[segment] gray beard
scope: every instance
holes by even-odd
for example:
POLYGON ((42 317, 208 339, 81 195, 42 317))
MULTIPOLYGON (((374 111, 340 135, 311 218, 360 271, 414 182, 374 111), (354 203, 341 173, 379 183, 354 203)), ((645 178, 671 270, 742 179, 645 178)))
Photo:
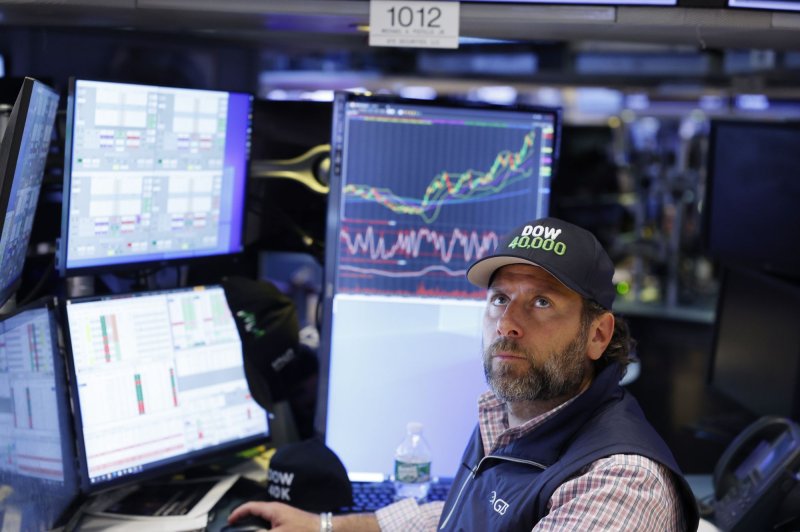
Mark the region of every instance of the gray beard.
POLYGON ((588 328, 581 327, 581 331, 565 348, 558 352, 553 352, 544 358, 543 362, 530 351, 519 346, 515 340, 507 337, 497 339, 489 347, 484 349, 484 370, 487 383, 498 398, 504 402, 547 401, 562 397, 572 397, 578 393, 590 368, 586 362, 586 342, 588 338, 588 328), (524 356, 529 362, 529 368, 524 372, 505 366, 492 370, 492 355, 502 351, 524 356))

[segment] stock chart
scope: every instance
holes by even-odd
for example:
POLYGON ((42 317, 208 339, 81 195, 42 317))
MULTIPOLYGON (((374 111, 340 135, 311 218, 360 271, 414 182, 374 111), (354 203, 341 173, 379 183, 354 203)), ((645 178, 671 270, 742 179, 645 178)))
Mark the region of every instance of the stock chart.
POLYGON ((352 148, 346 156, 345 180, 342 185, 342 215, 340 228, 337 289, 339 293, 457 298, 478 298, 483 293, 464 279, 466 269, 471 262, 494 250, 500 237, 513 227, 537 214, 542 207, 537 203, 549 185, 553 154, 553 125, 546 122, 463 119, 388 115, 365 113, 350 117, 348 136, 349 146, 369 146, 369 150, 352 148))

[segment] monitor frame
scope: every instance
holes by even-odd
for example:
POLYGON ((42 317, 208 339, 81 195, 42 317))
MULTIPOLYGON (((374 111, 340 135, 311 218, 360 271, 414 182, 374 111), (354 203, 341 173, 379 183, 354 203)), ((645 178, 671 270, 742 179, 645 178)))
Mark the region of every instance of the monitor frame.
POLYGON ((722 273, 714 326, 711 351, 706 372, 706 383, 713 389, 756 416, 781 415, 800 422, 800 332, 793 331, 795 343, 793 347, 784 344, 792 340, 784 333, 792 327, 789 323, 791 316, 787 317, 784 323, 776 325, 773 318, 769 321, 770 335, 766 331, 764 321, 756 325, 753 319, 770 319, 768 312, 759 311, 757 305, 768 305, 770 312, 776 313, 774 302, 776 298, 781 298, 796 310, 796 303, 800 302, 800 284, 754 270, 726 264, 722 273), (746 354, 744 363, 750 366, 744 368, 744 375, 735 363, 741 360, 741 353, 720 354, 725 345, 741 348, 740 342, 722 338, 723 334, 732 332, 750 338, 756 333, 760 341, 748 340, 747 344, 759 343, 759 349, 769 349, 768 343, 781 343, 783 359, 794 357, 795 367, 786 369, 780 373, 793 381, 793 391, 783 390, 791 395, 781 411, 774 411, 765 407, 771 400, 774 404, 774 393, 762 393, 768 390, 775 392, 775 387, 781 385, 771 378, 768 382, 753 373, 753 366, 770 361, 770 353, 756 354, 746 354), (744 308, 732 308, 731 298, 742 304, 745 299, 749 304, 744 308), (742 294, 743 288, 757 294, 757 298, 751 293, 749 298, 742 294), (757 397, 746 397, 754 391, 761 391, 757 397), (769 396, 770 401, 764 402, 761 396, 769 396), (743 313, 747 325, 742 324, 743 313), (727 369, 728 375, 719 375, 727 369))
POLYGON ((485 4, 522 4, 534 6, 549 5, 585 6, 610 7, 620 7, 624 6, 643 7, 647 6, 666 7, 677 6, 680 0, 619 0, 615 1, 609 0, 464 0, 464 3, 485 4))
MULTIPOLYGON (((62 440, 61 445, 63 461, 64 483, 65 489, 72 491, 71 501, 63 505, 58 514, 54 516, 51 528, 63 523, 69 519, 69 513, 80 500, 80 494, 79 475, 77 467, 76 454, 77 449, 71 405, 71 393, 65 358, 63 337, 61 333, 59 305, 57 298, 50 296, 44 296, 17 308, 6 314, 0 315, 0 323, 26 312, 44 310, 49 316, 51 341, 53 348, 53 368, 55 376, 55 393, 63 399, 55 406, 58 410, 59 431, 63 437, 68 439, 67 443, 62 440)), ((28 476, 16 474, 7 474, 26 482, 32 482, 28 476)))
MULTIPOLYGON (((55 97, 55 106, 56 112, 53 113, 53 121, 50 127, 50 137, 47 150, 52 139, 52 133, 55 126, 59 96, 51 87, 31 77, 25 77, 12 110, 4 133, 0 142, 0 236, 5 228, 5 218, 15 187, 21 185, 17 181, 18 167, 21 161, 20 154, 29 124, 30 106, 36 89, 49 92, 51 97, 55 97)), ((4 304, 21 285, 24 266, 24 256, 23 265, 20 269, 18 275, 5 287, 0 286, 0 305, 4 304)), ((46 165, 46 161, 42 161, 42 173, 39 179, 36 195, 37 201, 39 195, 46 165)), ((29 244, 32 227, 31 223, 24 238, 26 251, 29 244)))
MULTIPOLYGON (((253 118, 255 96, 249 92, 134 83, 108 80, 70 77, 68 85, 64 159, 64 175, 61 231, 56 250, 57 269, 61 277, 111 273, 115 272, 146 271, 167 266, 216 264, 218 261, 236 257, 245 251, 246 225, 247 221, 246 210, 247 190, 249 181, 253 118), (184 252, 180 250, 171 252, 157 259, 153 253, 136 255, 133 260, 123 260, 104 263, 100 258, 94 257, 91 265, 72 266, 68 265, 69 239, 69 220, 73 171, 72 167, 75 136, 76 90, 79 82, 106 84, 163 90, 182 90, 225 94, 248 98, 247 123, 244 142, 241 175, 235 176, 232 186, 231 225, 239 228, 233 236, 237 241, 235 250, 216 250, 212 252, 200 251, 184 252)), ((232 239, 228 246, 235 244, 232 239)))
MULTIPOLYGON (((562 118, 562 112, 560 108, 520 104, 514 105, 502 105, 470 101, 445 99, 419 100, 387 95, 379 95, 338 92, 335 96, 334 103, 331 152, 330 191, 328 199, 327 226, 323 296, 321 303, 320 366, 319 388, 315 421, 315 432, 324 436, 329 445, 336 442, 330 441, 327 429, 330 422, 330 382, 334 353, 333 323, 334 309, 334 298, 339 294, 337 269, 339 264, 340 233, 343 221, 343 185, 346 181, 344 175, 342 145, 345 141, 344 131, 336 129, 341 127, 344 107, 350 103, 398 104, 426 108, 441 108, 468 113, 519 113, 519 119, 524 112, 530 115, 530 126, 534 127, 534 115, 546 115, 552 124, 550 179, 556 179, 558 165, 562 118)), ((531 196, 531 210, 539 211, 537 217, 546 216, 551 199, 550 193, 531 196)), ((483 307, 483 292, 475 287, 475 298, 463 303, 469 307, 468 313, 471 317, 483 307)), ((444 306, 461 305, 463 301, 454 295, 446 299, 434 297, 428 300, 435 306, 444 301, 444 306)), ((476 341, 474 349, 468 355, 470 359, 469 364, 480 364, 480 342, 476 341)), ((472 390, 472 384, 485 385, 483 374, 479 367, 468 375, 480 383, 472 383, 464 390, 472 390)), ((436 435, 427 429, 428 438, 435 448, 436 435)), ((364 472, 360 469, 353 471, 345 458, 345 464, 351 474, 364 472)), ((361 419, 364 415, 353 412, 354 418, 361 419)), ((442 474, 454 474, 443 467, 442 474)), ((522 223, 526 220, 515 220, 514 225, 522 223)), ((514 227, 508 226, 503 231, 511 231, 514 227)), ((537 179, 541 184, 543 178, 537 174, 537 179)), ((480 334, 477 326, 473 334, 480 334)), ((398 442, 403 435, 398 433, 398 442)), ((380 164, 388 164, 384 159, 380 164)), ((418 298, 405 298, 412 301, 418 298)), ((405 428, 405 419, 401 429, 405 428)))
POLYGON ((726 0, 726 6, 729 8, 736 9, 770 11, 796 12, 800 11, 800 6, 797 2, 780 0, 726 0))
MULTIPOLYGON (((783 229, 781 233, 776 233, 774 228, 786 227, 786 222, 779 219, 780 209, 767 208, 761 205, 760 213, 748 206, 756 199, 762 205, 766 196, 756 197, 752 195, 743 200, 747 216, 741 216, 742 208, 737 201, 722 201, 723 194, 730 195, 732 187, 723 183, 723 179, 731 179, 720 175, 717 159, 729 159, 720 155, 721 131, 727 128, 749 128, 748 134, 759 127, 768 132, 788 131, 800 140, 800 122, 721 118, 711 120, 709 131, 706 188, 703 207, 701 235, 704 247, 709 254, 722 263, 757 269, 778 276, 800 279, 800 251, 795 251, 790 259, 777 248, 775 234, 784 234, 788 229, 783 229), (725 216, 724 223, 720 221, 720 213, 734 213, 725 216), (736 238, 731 237, 735 232, 736 238)), ((770 199, 781 198, 785 201, 791 197, 774 190, 768 193, 770 199)), ((730 147, 726 149, 742 153, 742 148, 730 147)), ((766 183, 762 178, 759 191, 765 190, 766 183)), ((785 171, 781 177, 785 180, 787 176, 785 171)), ((744 171, 738 169, 739 175, 744 171)))
MULTIPOLYGON (((127 293, 89 296, 64 299, 60 305, 61 314, 64 324, 63 331, 71 396, 73 401, 73 420, 76 446, 79 482, 82 492, 91 494, 113 488, 155 479, 213 462, 217 459, 226 457, 230 458, 234 453, 264 444, 272 439, 273 429, 269 411, 264 410, 267 432, 193 451, 190 453, 169 458, 163 461, 150 463, 141 471, 106 480, 91 482, 89 475, 83 426, 82 411, 80 405, 78 378, 72 345, 67 308, 68 304, 139 297, 185 291, 212 289, 216 288, 223 289, 221 285, 198 285, 198 286, 127 293)), ((241 364, 244 371, 244 358, 241 364)))

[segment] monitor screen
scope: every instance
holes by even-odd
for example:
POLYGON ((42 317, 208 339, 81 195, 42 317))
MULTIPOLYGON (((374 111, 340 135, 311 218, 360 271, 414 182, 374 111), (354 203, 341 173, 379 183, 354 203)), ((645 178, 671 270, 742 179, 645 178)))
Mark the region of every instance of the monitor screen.
POLYGON ((244 371, 241 342, 222 287, 208 286, 124 295, 73 299, 66 302, 71 377, 75 392, 76 421, 82 486, 89 491, 183 468, 222 452, 262 443, 269 433, 266 413, 251 397, 244 371))
POLYGON ((63 219, 59 258, 62 275, 97 269, 229 254, 241 251, 245 185, 250 143, 252 96, 244 93, 160 87, 72 79, 68 100, 63 219))
POLYGON ((0 499, 0 529, 31 530, 48 530, 54 528, 60 517, 78 495, 78 485, 68 391, 64 361, 59 349, 58 334, 52 301, 41 301, 17 310, 14 314, 0 318, 0 490, 4 494, 0 499))
POLYGON ((708 161, 707 189, 704 218, 704 231, 707 248, 711 254, 725 263, 738 264, 782 275, 800 278, 800 247, 793 245, 800 222, 800 181, 797 177, 797 170, 800 166, 800 124, 716 120, 711 122, 708 161))
POLYGON ((540 4, 570 4, 593 5, 622 6, 626 5, 633 6, 672 6, 677 5, 678 0, 466 0, 466 3, 489 3, 512 4, 529 4, 533 5, 540 4))
POLYGON ((338 454, 351 474, 391 472, 393 450, 404 436, 407 421, 421 421, 432 448, 434 475, 452 476, 476 419, 477 396, 486 389, 482 370, 480 327, 485 292, 465 281, 466 266, 496 248, 498 237, 522 223, 547 214, 551 180, 557 155, 560 113, 552 108, 508 107, 440 101, 421 101, 340 93, 334 100, 323 329, 322 334, 323 372, 317 428, 325 432, 327 444, 338 454))
POLYGON ((728 0, 727 3, 728 7, 735 8, 757 9, 766 10, 789 11, 800 11, 800 1, 794 0, 728 0))
POLYGON ((21 279, 48 154, 58 105, 59 97, 51 88, 31 78, 25 78, 8 121, 0 146, 0 230, 0 304, 4 303, 16 290, 21 279))
POLYGON ((786 416, 800 422, 800 330, 797 317, 800 306, 800 285, 746 269, 726 268, 722 281, 717 313, 710 379, 712 386, 758 416, 773 415, 786 416))

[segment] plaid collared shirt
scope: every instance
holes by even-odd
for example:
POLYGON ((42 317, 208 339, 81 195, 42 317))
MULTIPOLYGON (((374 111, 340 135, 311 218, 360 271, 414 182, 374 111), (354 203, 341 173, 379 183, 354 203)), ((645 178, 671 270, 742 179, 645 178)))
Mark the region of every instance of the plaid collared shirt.
MULTIPOLYGON (((593 462, 582 472, 560 486, 553 494, 549 502, 549 514, 532 527, 532 531, 637 530, 677 531, 682 529, 683 515, 679 497, 669 470, 662 465, 642 456, 617 454, 593 462)), ((546 420, 566 406, 571 400, 516 427, 509 429, 505 405, 490 392, 486 392, 478 400, 480 434, 486 454, 533 431, 546 420)), ((412 499, 406 499, 376 511, 382 532, 430 532, 436 530, 443 506, 442 501, 419 505, 412 499)))

